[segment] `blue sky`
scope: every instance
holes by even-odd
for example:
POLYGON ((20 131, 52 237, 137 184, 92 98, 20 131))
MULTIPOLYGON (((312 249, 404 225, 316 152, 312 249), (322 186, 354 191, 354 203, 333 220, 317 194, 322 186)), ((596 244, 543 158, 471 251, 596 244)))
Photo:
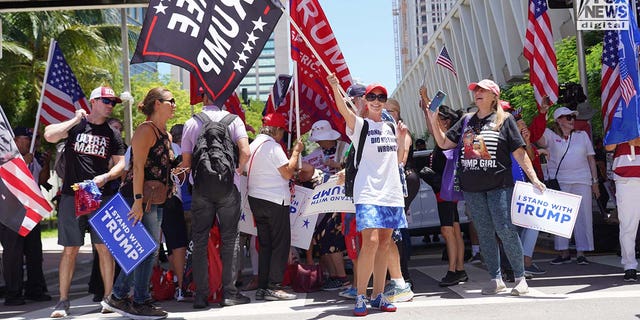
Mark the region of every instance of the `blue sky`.
MULTIPOLYGON (((390 95, 396 88, 394 42, 392 8, 392 1, 388 0, 318 0, 333 30, 353 78, 358 81, 367 84, 375 82, 382 83, 387 89, 390 95)), ((159 73, 169 73, 169 66, 163 63, 159 63, 159 73)))
POLYGON ((390 95, 396 87, 394 41, 392 7, 392 1, 388 0, 318 0, 322 7, 333 30, 350 70, 352 77, 366 84, 374 82, 382 83, 387 89, 390 95))

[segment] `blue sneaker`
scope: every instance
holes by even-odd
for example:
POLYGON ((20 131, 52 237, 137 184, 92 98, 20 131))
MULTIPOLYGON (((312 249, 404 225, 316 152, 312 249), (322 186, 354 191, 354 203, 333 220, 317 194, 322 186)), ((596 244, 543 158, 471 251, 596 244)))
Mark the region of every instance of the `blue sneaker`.
POLYGON ((371 306, 380 309, 381 311, 388 312, 394 312, 397 310, 396 306, 389 302, 387 298, 381 293, 379 293, 377 297, 373 300, 370 301, 371 306))
POLYGON ((357 295, 354 310, 353 312, 355 316, 366 316, 368 313, 366 301, 366 299, 364 295, 357 295))
POLYGON ((356 299, 357 293, 357 289, 354 287, 350 287, 340 292, 339 295, 341 297, 349 299, 356 299))

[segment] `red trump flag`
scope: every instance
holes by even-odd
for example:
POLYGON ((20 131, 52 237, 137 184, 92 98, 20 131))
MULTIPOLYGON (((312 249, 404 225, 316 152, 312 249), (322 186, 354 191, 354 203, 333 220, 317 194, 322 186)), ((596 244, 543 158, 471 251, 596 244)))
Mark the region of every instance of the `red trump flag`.
POLYGON ((292 25, 291 32, 291 51, 292 59, 297 61, 298 74, 297 88, 304 99, 312 102, 313 114, 312 121, 327 120, 333 124, 334 128, 344 135, 345 131, 345 121, 338 111, 333 96, 331 88, 326 79, 328 74, 322 66, 320 59, 325 63, 331 73, 335 73, 338 78, 343 89, 346 90, 353 82, 347 65, 334 34, 322 9, 317 0, 291 0, 290 14, 293 21, 309 41, 311 46, 310 48, 292 25), (319 57, 314 54, 312 48, 316 51, 319 57))

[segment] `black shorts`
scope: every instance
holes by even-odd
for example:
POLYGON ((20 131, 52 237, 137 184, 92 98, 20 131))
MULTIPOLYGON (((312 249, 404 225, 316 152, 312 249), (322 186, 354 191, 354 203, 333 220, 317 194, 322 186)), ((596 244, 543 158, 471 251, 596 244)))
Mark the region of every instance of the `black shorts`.
POLYGON ((164 205, 163 218, 161 226, 169 254, 174 249, 185 247, 188 245, 188 238, 184 213, 182 203, 178 197, 174 196, 166 201, 164 205))
POLYGON ((440 226, 453 226, 454 222, 459 223, 459 215, 457 207, 457 202, 444 201, 437 203, 440 222, 440 226))

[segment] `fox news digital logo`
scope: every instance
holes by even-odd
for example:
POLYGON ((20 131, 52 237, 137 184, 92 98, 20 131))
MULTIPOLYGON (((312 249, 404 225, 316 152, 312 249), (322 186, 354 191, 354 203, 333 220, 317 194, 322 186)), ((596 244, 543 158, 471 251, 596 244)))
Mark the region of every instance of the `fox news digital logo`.
POLYGON ((630 12, 629 11, 628 0, 583 0, 578 2, 579 4, 579 10, 577 24, 577 30, 621 30, 628 29, 629 17, 630 12))

